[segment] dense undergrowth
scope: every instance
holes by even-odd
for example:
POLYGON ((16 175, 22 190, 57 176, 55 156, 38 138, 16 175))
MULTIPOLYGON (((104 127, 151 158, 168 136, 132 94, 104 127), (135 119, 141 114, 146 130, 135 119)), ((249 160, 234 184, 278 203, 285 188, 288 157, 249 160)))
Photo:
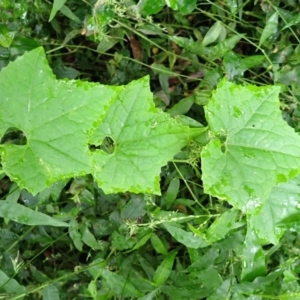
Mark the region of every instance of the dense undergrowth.
MULTIPOLYGON (((299 270, 299 177, 272 188, 267 208, 263 206, 262 214, 238 204, 247 200, 223 201, 214 196, 221 190, 204 184, 203 172, 211 167, 199 157, 206 140, 203 136, 185 147, 161 170, 159 186, 162 195, 125 193, 106 194, 90 175, 60 181, 35 196, 21 188, 3 171, 0 183, 1 199, 25 206, 70 224, 69 228, 49 226, 29 226, 30 221, 18 222, 11 214, 1 220, 0 243, 0 294, 3 299, 250 299, 300 299, 299 270), (260 227, 267 232, 266 236, 256 230, 260 227)), ((155 106, 192 127, 199 123, 205 126, 212 120, 207 117, 213 108, 216 95, 222 95, 222 86, 213 94, 224 77, 233 83, 242 85, 276 86, 279 93, 281 114, 284 121, 278 131, 278 136, 284 135, 287 123, 297 133, 299 129, 300 72, 299 23, 300 23, 298 1, 248 1, 238 0, 216 1, 146 1, 67 1, 1 1, 0 20, 0 68, 4 70, 25 53, 41 46, 45 49, 48 61, 57 79, 78 79, 113 86, 125 85, 148 75, 155 106)), ((1 144, 25 145, 24 134, 11 126, 2 137, 1 144)), ((111 154, 113 141, 108 139, 99 148, 111 154)), ((262 168, 272 173, 277 161, 270 162, 266 156, 267 165, 262 168)), ((220 136, 222 153, 227 150, 226 137, 220 136)), ((237 177, 243 177, 238 162, 233 171, 237 177)), ((232 186, 223 199, 233 191, 239 190, 242 186, 232 186)), ((263 178, 260 185, 262 192, 269 183, 263 178)), ((218 169, 217 164, 210 174, 216 178, 214 171, 218 169)), ((223 88, 230 89, 230 83, 224 83, 223 88)), ((295 133, 295 148, 299 138, 295 133)), ((278 138, 278 147, 284 146, 278 138)), ((291 164, 287 159, 283 164, 291 164)))

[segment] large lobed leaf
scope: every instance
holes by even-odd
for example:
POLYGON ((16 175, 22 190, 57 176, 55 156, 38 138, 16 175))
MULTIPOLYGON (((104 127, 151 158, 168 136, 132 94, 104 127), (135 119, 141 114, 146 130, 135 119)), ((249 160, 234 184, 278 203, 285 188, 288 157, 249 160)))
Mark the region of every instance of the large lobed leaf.
POLYGON ((154 107, 147 77, 121 87, 113 87, 77 80, 68 81, 56 80, 49 66, 43 48, 38 48, 17 59, 0 72, 0 133, 2 137, 8 128, 17 128, 23 132, 27 140, 26 145, 5 144, 0 147, 4 172, 22 188, 26 188, 33 193, 37 193, 59 179, 73 177, 92 173, 105 192, 129 191, 138 193, 143 192, 159 194, 159 178, 160 168, 194 137, 206 129, 190 129, 154 107), (108 136, 114 140, 113 153, 107 153, 99 149, 91 151, 88 144, 100 145, 108 136))
POLYGON ((300 138, 282 119, 278 102, 279 87, 273 87, 239 86, 224 80, 219 85, 206 108, 206 115, 212 137, 208 145, 203 149, 202 156, 203 184, 206 192, 225 200, 246 212, 254 211, 260 207, 268 197, 273 187, 294 177, 300 172, 300 138))
POLYGON ((9 176, 14 181, 22 188, 27 188, 31 193, 36 193, 42 190, 47 186, 61 178, 77 176, 91 172, 92 158, 89 152, 88 143, 89 136, 103 118, 108 108, 118 93, 118 88, 80 81, 68 81, 56 80, 49 66, 43 48, 37 48, 12 62, 0 72, 0 113, 0 136, 4 134, 8 128, 16 127, 26 135, 27 145, 4 144, 1 149, 3 169, 9 176))
POLYGON ((189 128, 182 125, 165 113, 156 108, 152 100, 152 96, 147 78, 143 78, 127 85, 119 95, 116 101, 112 104, 103 121, 96 131, 90 143, 97 145, 106 137, 111 137, 114 141, 114 152, 111 156, 103 151, 96 151, 95 156, 95 167, 94 176, 96 180, 105 191, 111 193, 127 190, 131 192, 137 193, 142 191, 146 193, 156 194, 160 194, 159 179, 160 168, 168 162, 181 148, 188 144, 190 139, 206 130, 202 128, 189 128))
POLYGON ((282 183, 272 189, 270 195, 264 203, 262 207, 250 216, 248 222, 254 228, 257 235, 260 239, 262 243, 266 244, 268 243, 277 244, 285 231, 288 229, 298 230, 300 222, 300 177, 298 176, 288 181, 289 182, 282 183))

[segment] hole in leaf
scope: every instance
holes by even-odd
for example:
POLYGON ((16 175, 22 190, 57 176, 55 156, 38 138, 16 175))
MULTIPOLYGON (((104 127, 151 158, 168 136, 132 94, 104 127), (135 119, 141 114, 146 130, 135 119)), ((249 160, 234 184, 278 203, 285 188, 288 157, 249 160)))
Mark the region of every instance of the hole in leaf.
POLYGON ((226 141, 227 137, 227 135, 225 134, 220 134, 219 137, 220 141, 223 143, 226 141))
POLYGON ((97 146, 93 145, 89 145, 89 147, 90 151, 94 152, 95 151, 98 149, 99 149, 109 154, 113 154, 115 150, 115 145, 114 140, 110 137, 105 137, 103 140, 101 145, 97 146))
POLYGON ((25 145, 27 144, 27 140, 26 136, 23 131, 19 130, 20 129, 13 127, 11 127, 7 129, 5 133, 2 137, 1 140, 1 144, 8 144, 21 145, 25 145))

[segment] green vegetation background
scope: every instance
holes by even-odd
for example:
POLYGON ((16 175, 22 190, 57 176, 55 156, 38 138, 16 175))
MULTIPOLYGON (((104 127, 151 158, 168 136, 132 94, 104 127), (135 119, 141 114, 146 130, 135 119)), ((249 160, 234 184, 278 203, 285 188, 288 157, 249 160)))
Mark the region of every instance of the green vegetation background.
MULTIPOLYGON (((0 184, 1 199, 16 202, 63 220, 65 216, 72 217, 69 231, 63 228, 47 226, 26 226, 7 219, 1 219, 0 242, 0 296, 4 299, 168 299, 300 299, 299 270, 299 225, 296 221, 276 244, 265 244, 251 235, 244 214, 231 208, 229 204, 204 193, 201 178, 200 150, 193 145, 184 149, 162 170, 160 185, 162 196, 126 193, 105 195, 89 175, 62 182, 34 196, 20 189, 2 173, 0 184), (208 245, 204 235, 216 240, 208 245), (211 236, 219 231, 221 238, 211 236), (235 220, 229 226, 225 220, 235 220), (220 223, 213 221, 222 216, 220 223)), ((238 0, 216 1, 171 0, 109 1, 35 1, 0 1, 0 69, 27 51, 43 46, 56 78, 77 79, 111 85, 122 85, 149 74, 155 105, 175 117, 186 116, 206 125, 203 106, 208 103, 212 92, 223 77, 240 84, 277 85, 281 87, 280 97, 282 117, 295 131, 299 132, 300 66, 299 33, 300 29, 299 6, 298 1, 254 1, 238 0)), ((11 129, 2 139, 2 143, 23 143, 21 134, 11 129)), ((276 195, 279 201, 285 196, 278 190, 276 195)), ((299 201, 299 189, 294 192, 295 199, 299 201)))

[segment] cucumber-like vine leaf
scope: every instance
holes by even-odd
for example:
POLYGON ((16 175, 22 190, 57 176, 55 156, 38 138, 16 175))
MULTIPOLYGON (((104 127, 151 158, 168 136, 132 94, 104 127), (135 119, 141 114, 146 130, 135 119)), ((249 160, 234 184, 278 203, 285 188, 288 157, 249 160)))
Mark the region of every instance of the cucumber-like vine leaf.
POLYGON ((278 244, 279 240, 287 229, 292 229, 299 228, 300 224, 300 178, 298 175, 297 177, 288 181, 289 182, 282 183, 272 189, 268 198, 260 209, 255 212, 248 217, 248 222, 254 229, 257 235, 260 239, 261 243, 266 244, 272 243, 273 244, 278 244))
POLYGON ((37 48, 11 63, 0 72, 0 133, 2 137, 8 128, 16 128, 22 131, 27 141, 25 145, 19 145, 8 143, 2 145, 1 151, 3 168, 10 178, 18 184, 21 188, 25 188, 35 194, 59 179, 91 173, 92 159, 88 146, 88 139, 92 132, 103 118, 110 104, 117 95, 118 88, 80 81, 70 81, 56 80, 48 64, 43 48, 37 48))
POLYGON ((298 175, 300 171, 300 137, 282 119, 278 101, 279 87, 272 87, 240 86, 223 80, 213 95, 205 110, 206 115, 212 137, 211 141, 204 148, 201 155, 204 187, 206 192, 229 202, 235 207, 247 212, 254 211, 260 207, 268 197, 273 187, 298 175))
POLYGON ((91 141, 91 143, 97 146, 107 137, 115 141, 110 154, 100 150, 95 150, 95 168, 94 177, 104 191, 108 193, 112 193, 121 192, 125 190, 135 193, 142 192, 152 194, 160 194, 159 177, 161 167, 167 163, 183 147, 188 144, 191 139, 206 131, 206 128, 190 128, 179 123, 176 119, 172 118, 167 114, 155 108, 149 86, 148 78, 143 78, 127 85, 119 95, 117 99, 110 107, 106 115, 104 120, 96 131, 91 141))
POLYGON ((22 133, 25 142, 18 144, 14 141, 3 140, 0 149, 3 169, 9 177, 21 187, 28 189, 31 193, 36 194, 57 180, 88 174, 92 174, 105 192, 129 191, 138 193, 146 192, 159 194, 159 178, 160 168, 194 137, 205 131, 204 128, 193 129, 180 124, 174 119, 154 107, 147 77, 135 81, 126 86, 109 86, 77 80, 57 80, 48 65, 43 48, 37 48, 12 62, 0 72, 0 136, 6 136, 5 132, 16 130, 22 133))

